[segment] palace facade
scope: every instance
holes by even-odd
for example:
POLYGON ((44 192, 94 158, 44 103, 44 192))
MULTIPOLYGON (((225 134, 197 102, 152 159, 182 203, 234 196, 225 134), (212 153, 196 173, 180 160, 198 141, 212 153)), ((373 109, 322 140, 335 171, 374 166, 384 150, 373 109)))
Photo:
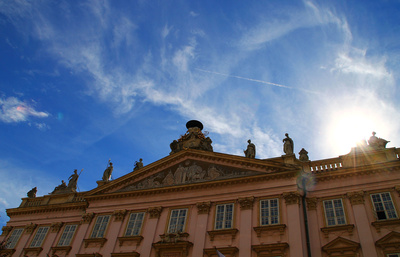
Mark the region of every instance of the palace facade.
POLYGON ((293 142, 287 134, 284 148, 285 154, 276 158, 256 159, 254 146, 250 141, 244 156, 239 156, 213 152, 211 139, 202 134, 202 124, 196 120, 187 123, 188 132, 170 144, 172 154, 146 166, 138 165, 133 172, 114 180, 108 180, 113 168, 108 168, 97 187, 87 192, 76 192, 77 172, 72 175, 68 184, 62 184, 49 195, 37 196, 32 191, 19 207, 6 210, 10 220, 4 228, 0 240, 6 243, 0 251, 0 256, 14 256, 139 257, 211 257, 215 256, 238 257, 298 257, 307 256, 320 257, 337 256, 378 257, 400 257, 400 150, 396 148, 386 148, 386 141, 373 135, 367 144, 360 145, 352 149, 349 154, 329 159, 310 161, 304 148, 297 156, 293 153, 293 142))

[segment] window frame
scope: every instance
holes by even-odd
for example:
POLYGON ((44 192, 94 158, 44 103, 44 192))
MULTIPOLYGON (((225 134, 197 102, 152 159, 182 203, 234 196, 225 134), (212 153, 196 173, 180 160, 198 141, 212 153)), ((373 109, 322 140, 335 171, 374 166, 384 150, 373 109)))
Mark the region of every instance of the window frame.
POLYGON ((387 256, 385 257, 400 257, 400 253, 389 253, 385 255, 387 256))
POLYGON ((345 203, 341 197, 331 197, 333 198, 323 199, 322 202, 322 208, 324 215, 324 221, 325 227, 331 227, 347 225, 348 223, 347 213, 345 203), (328 219, 327 212, 325 204, 325 202, 328 202, 329 200, 332 204, 334 216, 333 217, 335 224, 330 225, 328 219), (339 216, 337 215, 334 201, 338 201, 336 200, 340 200, 342 209, 344 222, 343 224, 339 224, 338 222, 338 218, 339 216))
POLYGON ((47 236, 50 229, 50 226, 40 226, 36 231, 35 235, 34 236, 29 245, 29 247, 33 248, 37 247, 41 247, 43 244, 47 236), (46 229, 46 231, 43 236, 38 234, 41 229, 46 229), (36 241, 38 241, 40 242, 39 246, 36 241), (43 238, 36 238, 40 236, 43 238), (41 241, 38 240, 40 239, 41 241), (35 245, 34 243, 35 241, 35 245))
MULTIPOLYGON (((78 229, 79 225, 77 224, 66 224, 64 227, 63 232, 62 232, 60 237, 57 243, 57 246, 70 246, 73 241, 74 238, 78 229), (60 245, 60 243, 63 239, 63 235, 66 233, 70 233, 70 231, 66 232, 65 230, 70 226, 75 226, 75 228, 69 240, 69 243, 67 244, 63 243, 65 244, 60 245)), ((64 239, 64 241, 66 240, 68 239, 64 239)))
POLYGON ((93 239, 95 238, 105 238, 104 236, 106 235, 109 224, 111 220, 111 214, 101 214, 96 217, 96 220, 94 224, 89 238, 93 239), (99 227, 100 228, 96 229, 96 225, 98 224, 98 220, 104 217, 108 217, 108 219, 103 231, 101 235, 101 237, 98 235, 100 234, 99 232, 102 225, 103 227, 103 221, 101 221, 100 225, 99 223, 99 227), (96 235, 94 235, 94 234, 97 229, 96 235))
POLYGON ((171 208, 169 212, 167 225, 166 228, 166 234, 168 234, 183 233, 187 231, 187 222, 189 215, 189 207, 181 207, 177 208, 171 208), (182 210, 186 210, 185 218, 184 219, 184 223, 182 226, 182 231, 177 231, 178 223, 180 217, 179 215, 182 210), (175 230, 173 231, 170 230, 171 226, 171 220, 173 217, 173 212, 175 211, 179 211, 177 218, 177 221, 175 225, 175 230))
POLYGON ((374 216, 377 221, 394 220, 399 219, 395 202, 394 203, 392 195, 390 191, 384 191, 382 192, 372 192, 368 195, 370 195, 370 200, 374 214, 374 216), (390 202, 393 208, 393 211, 395 215, 395 217, 389 218, 388 215, 388 210, 386 209, 386 205, 383 203, 385 203, 381 196, 384 194, 388 194, 390 198, 390 202), (383 211, 386 217, 387 218, 379 218, 378 216, 378 212, 376 209, 376 207, 373 196, 374 196, 378 194, 381 201, 382 206, 384 210, 383 211))
POLYGON ((258 218, 259 226, 266 227, 264 226, 269 226, 281 224, 281 206, 279 197, 270 197, 268 198, 264 198, 260 199, 258 203, 259 205, 258 218), (270 204, 272 200, 276 200, 277 204, 277 206, 276 208, 278 213, 277 217, 278 221, 279 222, 271 224, 271 209, 270 204), (267 201, 269 202, 268 213, 268 220, 269 224, 263 224, 263 217, 262 212, 263 214, 262 202, 265 202, 263 201, 267 201))
POLYGON ((222 203, 217 203, 215 207, 214 218, 214 230, 219 230, 234 229, 235 221, 235 202, 220 202, 222 203), (218 211, 218 207, 221 206, 226 206, 228 205, 232 205, 232 216, 230 224, 230 228, 225 226, 226 222, 226 208, 224 208, 222 224, 223 225, 221 228, 217 228, 218 211))
MULTIPOLYGON (((145 211, 134 211, 136 212, 131 212, 127 221, 125 229, 123 236, 126 237, 138 236, 142 234, 142 230, 144 222, 146 215, 145 211), (128 233, 129 225, 130 224, 132 215, 134 215, 135 214, 143 214, 143 215, 139 229, 137 234, 133 234, 133 233, 129 235, 126 233, 128 233)), ((137 221, 137 217, 134 222, 132 229, 133 232, 136 226, 137 221)))
POLYGON ((6 247, 4 248, 9 249, 15 249, 15 248, 19 241, 24 231, 24 230, 23 226, 22 228, 14 228, 8 237, 6 241, 6 247), (21 231, 19 235, 18 234, 18 238, 14 239, 15 237, 14 235, 15 231, 21 231), (10 243, 13 243, 13 247, 10 247, 10 243), (13 236, 13 241, 9 241, 13 236))

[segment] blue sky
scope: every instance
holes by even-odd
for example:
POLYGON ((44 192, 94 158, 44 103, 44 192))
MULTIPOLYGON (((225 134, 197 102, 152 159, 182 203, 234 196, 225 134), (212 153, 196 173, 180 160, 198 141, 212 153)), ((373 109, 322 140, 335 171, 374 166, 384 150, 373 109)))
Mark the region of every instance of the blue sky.
POLYGON ((331 158, 348 153, 357 140, 369 137, 372 131, 377 131, 377 136, 390 140, 388 147, 400 146, 399 88, 400 38, 400 1, 124 1, 42 1, 2 0, 0 4, 0 169, 0 226, 8 220, 4 209, 17 207, 32 187, 38 187, 38 196, 47 194, 71 175, 74 169, 84 170, 78 181, 79 191, 92 190, 100 179, 109 159, 114 163, 113 179, 132 172, 134 162, 143 157, 144 166, 166 156, 170 153, 169 144, 186 131, 185 124, 190 119, 200 120, 213 141, 214 151, 242 155, 249 138, 257 146, 257 158, 263 159, 282 155, 282 140, 287 132, 294 141, 296 154, 304 147, 312 160, 331 158))

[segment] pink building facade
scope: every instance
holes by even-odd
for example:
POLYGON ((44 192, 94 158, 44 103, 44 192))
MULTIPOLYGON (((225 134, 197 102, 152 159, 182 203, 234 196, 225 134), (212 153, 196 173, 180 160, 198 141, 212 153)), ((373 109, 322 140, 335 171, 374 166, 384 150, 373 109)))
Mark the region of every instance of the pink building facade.
POLYGON ((171 154, 166 157, 112 181, 98 181, 99 186, 88 192, 71 192, 55 193, 43 196, 23 198, 20 207, 6 210, 10 218, 0 238, 8 243, 0 252, 5 256, 74 256, 78 257, 101 256, 182 257, 217 256, 217 250, 225 256, 253 257, 302 256, 324 257, 331 256, 386 257, 400 257, 400 149, 378 145, 371 139, 370 144, 353 148, 349 154, 330 159, 309 162, 306 152, 302 150, 298 158, 288 150, 284 156, 268 159, 256 159, 246 153, 246 157, 213 152, 210 139, 201 132, 202 126, 194 122, 185 135, 171 144, 171 154))

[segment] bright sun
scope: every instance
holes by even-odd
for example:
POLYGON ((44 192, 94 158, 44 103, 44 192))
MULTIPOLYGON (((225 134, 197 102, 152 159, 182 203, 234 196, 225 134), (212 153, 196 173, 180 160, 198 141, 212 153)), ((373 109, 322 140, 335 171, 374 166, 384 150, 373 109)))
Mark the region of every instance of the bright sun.
POLYGON ((371 135, 374 128, 374 121, 371 116, 360 110, 354 110, 348 111, 339 112, 334 115, 331 120, 331 125, 328 132, 329 137, 330 145, 333 146, 338 153, 345 154, 347 153, 361 141, 368 140, 371 135))

